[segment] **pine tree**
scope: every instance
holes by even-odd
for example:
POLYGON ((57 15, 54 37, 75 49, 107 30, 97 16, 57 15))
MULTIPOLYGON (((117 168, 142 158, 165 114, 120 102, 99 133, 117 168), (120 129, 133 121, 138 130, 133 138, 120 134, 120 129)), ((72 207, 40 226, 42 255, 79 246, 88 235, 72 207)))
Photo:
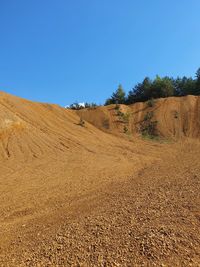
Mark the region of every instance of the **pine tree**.
POLYGON ((117 87, 119 88, 112 94, 111 98, 107 99, 105 105, 114 104, 124 104, 126 100, 126 94, 121 84, 117 87))

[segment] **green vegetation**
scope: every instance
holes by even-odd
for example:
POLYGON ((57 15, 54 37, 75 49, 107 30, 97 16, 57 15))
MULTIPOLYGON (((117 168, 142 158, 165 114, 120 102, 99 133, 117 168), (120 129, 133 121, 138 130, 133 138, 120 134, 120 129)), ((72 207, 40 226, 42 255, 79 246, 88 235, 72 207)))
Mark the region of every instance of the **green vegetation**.
MULTIPOLYGON (((105 105, 116 104, 115 109, 118 110, 120 109, 120 104, 132 104, 138 102, 143 102, 147 101, 147 107, 154 107, 157 98, 164 98, 172 96, 178 97, 176 96, 196 95, 200 95, 200 69, 199 67, 194 78, 185 76, 181 78, 179 77, 175 78, 167 76, 161 77, 157 75, 155 79, 150 79, 149 77, 145 77, 143 81, 135 85, 132 90, 129 91, 127 96, 121 84, 118 86, 117 90, 113 93, 111 97, 106 100, 105 105)), ((72 103, 69 108, 77 110, 87 108, 95 108, 98 106, 94 103, 86 103, 83 105, 76 103, 72 103)))
POLYGON ((105 105, 116 104, 124 104, 126 101, 126 94, 123 88, 122 87, 121 83, 118 87, 118 88, 112 95, 110 99, 109 97, 106 101, 105 105))
POLYGON ((128 113, 123 113, 122 111, 118 110, 117 111, 117 116, 119 116, 122 121, 126 123, 130 122, 129 121, 130 115, 130 113, 126 112, 128 113))
POLYGON ((144 121, 150 121, 153 117, 153 112, 147 112, 144 117, 144 121))
POLYGON ((122 112, 119 110, 117 110, 117 116, 122 117, 123 117, 123 112, 122 112))
POLYGON ((158 121, 148 121, 148 123, 144 124, 142 130, 141 128, 142 134, 143 136, 148 135, 146 136, 153 137, 154 137, 158 135, 157 132, 157 127, 158 121))
POLYGON ((117 105, 116 104, 117 109, 115 108, 117 111, 117 115, 120 119, 120 121, 126 124, 127 124, 127 125, 124 126, 123 130, 125 134, 129 134, 130 133, 128 127, 129 121, 130 113, 126 112, 127 113, 123 113, 120 109, 119 110, 117 105))
POLYGON ((128 134, 129 132, 129 130, 127 126, 126 127, 125 125, 123 129, 125 134, 128 134))
POLYGON ((130 114, 131 113, 126 112, 128 113, 123 113, 122 117, 123 121, 128 123, 129 122, 130 114))
POLYGON ((140 131, 143 137, 149 138, 152 139, 156 138, 158 135, 157 127, 158 121, 154 120, 152 120, 154 116, 154 113, 152 112, 147 112, 144 117, 144 120, 141 122, 140 127, 140 131))
POLYGON ((150 107, 155 105, 155 99, 160 98, 164 98, 172 96, 200 95, 200 67, 196 73, 195 78, 185 76, 181 78, 179 77, 175 78, 166 76, 163 78, 157 75, 155 79, 151 80, 149 77, 145 77, 145 79, 140 83, 136 84, 132 90, 130 90, 127 96, 121 85, 118 88, 114 94, 106 101, 105 105, 114 104, 132 104, 137 102, 141 102, 148 101, 147 105, 150 107))
POLYGON ((147 101, 147 106, 150 107, 154 107, 155 106, 155 102, 156 102, 154 98, 151 98, 151 99, 147 101))
POLYGON ((69 106, 70 109, 76 110, 80 110, 86 108, 90 108, 94 109, 98 106, 97 105, 96 103, 87 103, 87 102, 83 105, 82 105, 77 102, 74 103, 69 106))
POLYGON ((97 106, 97 104, 92 102, 93 103, 87 103, 86 101, 85 106, 85 108, 90 108, 95 109, 97 106))

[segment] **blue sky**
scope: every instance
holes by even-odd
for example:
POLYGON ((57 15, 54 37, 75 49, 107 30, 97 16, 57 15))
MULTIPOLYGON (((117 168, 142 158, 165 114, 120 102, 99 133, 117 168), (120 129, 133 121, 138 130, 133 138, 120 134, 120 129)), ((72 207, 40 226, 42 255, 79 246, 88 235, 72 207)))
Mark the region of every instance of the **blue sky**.
POLYGON ((200 65, 200 0, 123 0, 8 0, 0 0, 0 90, 32 100, 53 103, 57 103, 61 105, 69 104, 75 101, 84 101, 102 103, 117 87, 120 82, 126 91, 128 91, 146 76, 153 78, 156 74, 174 76, 194 76, 195 72, 200 65))

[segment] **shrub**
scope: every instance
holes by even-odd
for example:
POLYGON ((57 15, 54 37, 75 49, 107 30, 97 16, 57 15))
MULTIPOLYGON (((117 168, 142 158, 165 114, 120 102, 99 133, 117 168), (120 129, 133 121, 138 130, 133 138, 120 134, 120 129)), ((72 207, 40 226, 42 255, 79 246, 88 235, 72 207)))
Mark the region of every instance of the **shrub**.
POLYGON ((154 114, 153 112, 147 112, 144 117, 144 121, 148 121, 152 119, 154 114))
POLYGON ((117 116, 122 117, 123 116, 123 112, 122 112, 119 110, 117 110, 117 116))
POLYGON ((125 122, 129 122, 130 113, 123 113, 122 117, 125 122))
POLYGON ((126 112, 128 113, 124 113, 119 110, 117 112, 117 116, 119 116, 123 121, 124 122, 129 122, 130 113, 126 112))
POLYGON ((126 126, 125 125, 123 130, 125 131, 123 132, 127 134, 129 131, 128 127, 126 126))
POLYGON ((149 122, 145 124, 141 127, 141 131, 143 136, 150 136, 148 137, 152 138, 158 135, 157 131, 157 127, 158 121, 149 121, 149 122))
POLYGON ((82 127, 86 126, 85 125, 85 121, 81 118, 80 117, 79 125, 82 127))
POLYGON ((151 99, 147 101, 147 106, 150 107, 154 107, 155 105, 155 100, 156 99, 152 98, 151 99))
POLYGON ((147 112, 145 115, 143 122, 140 125, 140 132, 143 134, 141 135, 147 137, 147 136, 152 139, 157 136, 158 136, 157 127, 158 121, 152 121, 152 119, 154 115, 154 113, 152 112, 147 112))

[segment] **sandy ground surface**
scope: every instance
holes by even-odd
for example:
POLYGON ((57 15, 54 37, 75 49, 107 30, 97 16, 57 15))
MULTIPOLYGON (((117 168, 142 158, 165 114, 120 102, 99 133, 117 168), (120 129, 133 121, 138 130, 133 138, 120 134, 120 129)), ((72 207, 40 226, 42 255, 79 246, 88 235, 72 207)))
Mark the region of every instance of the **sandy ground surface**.
POLYGON ((0 98, 0 138, 1 142, 0 155, 0 266, 89 266, 168 266, 200 266, 200 141, 193 139, 186 139, 175 142, 162 143, 142 140, 136 138, 126 139, 102 132, 86 122, 86 128, 78 125, 79 117, 75 114, 55 106, 33 103, 3 94, 0 98))
MULTIPOLYGON (((1 245, 0 262, 1 266, 200 266, 200 176, 200 164, 199 160, 200 152, 200 145, 195 142, 188 142, 181 144, 176 144, 164 148, 166 152, 160 158, 136 171, 130 170, 130 174, 123 175, 123 167, 121 174, 110 167, 106 166, 106 170, 99 170, 77 173, 70 185, 68 179, 64 177, 64 173, 58 175, 52 174, 54 183, 46 182, 52 178, 47 176, 45 166, 41 174, 41 165, 35 168, 34 172, 27 169, 27 182, 21 181, 20 171, 14 175, 8 176, 5 185, 5 176, 1 181, 4 185, 1 189, 1 245), (16 177, 13 182, 9 179, 16 177)), ((91 165, 96 166, 94 162, 89 161, 91 165)), ((65 173, 65 163, 62 169, 65 173)), ((159 145, 155 149, 160 149, 159 145)), ((57 165, 55 161, 55 169, 57 165)))

